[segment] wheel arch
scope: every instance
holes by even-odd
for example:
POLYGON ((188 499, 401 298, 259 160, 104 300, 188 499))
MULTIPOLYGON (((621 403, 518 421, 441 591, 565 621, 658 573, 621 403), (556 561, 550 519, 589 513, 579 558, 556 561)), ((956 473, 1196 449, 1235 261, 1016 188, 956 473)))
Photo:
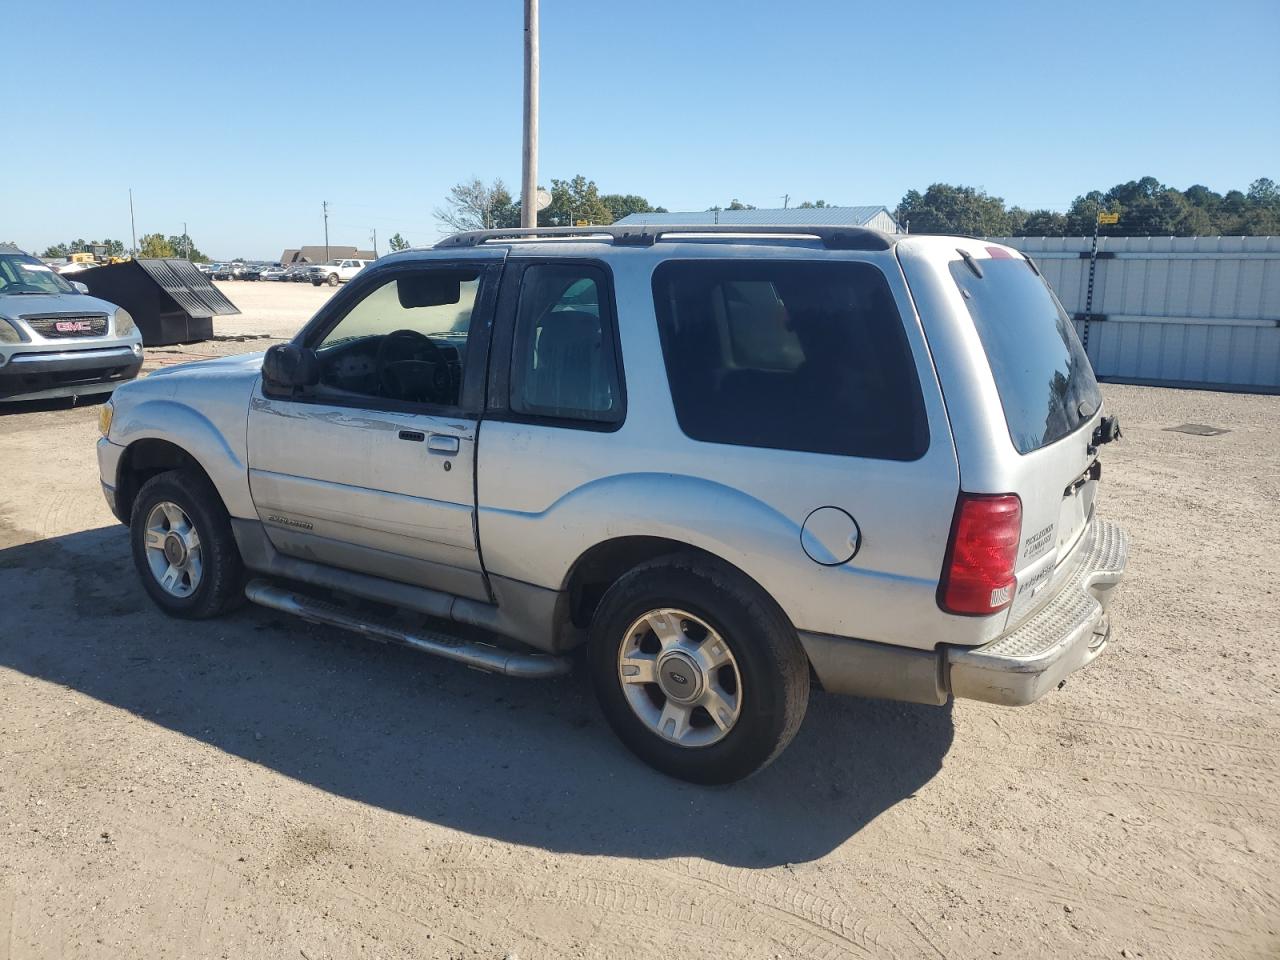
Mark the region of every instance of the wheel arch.
POLYGON ((790 621, 776 599, 758 581, 736 564, 706 549, 684 541, 660 536, 633 535, 616 537, 594 544, 583 552, 571 565, 562 585, 562 591, 567 600, 565 615, 574 629, 586 630, 603 595, 618 579, 641 564, 666 556, 700 558, 722 567, 743 578, 778 608, 783 617, 790 621))
MULTIPOLYGON (((210 481, 229 515, 239 517, 255 516, 248 487, 248 473, 246 465, 247 418, 239 405, 239 393, 230 377, 193 377, 183 385, 187 395, 182 402, 166 397, 140 397, 140 402, 131 402, 133 394, 127 395, 123 404, 118 404, 108 440, 121 449, 115 472, 117 514, 127 523, 133 499, 142 483, 161 469, 174 469, 190 463, 210 481), (139 480, 137 470, 145 473, 139 480)), ((163 375, 140 382, 143 387, 165 387, 168 378, 163 375)), ((249 390, 249 378, 243 378, 246 396, 249 390)))
POLYGON ((144 437, 129 443, 121 457, 117 470, 115 496, 117 516, 128 525, 136 496, 144 484, 153 477, 167 471, 187 468, 196 471, 209 481, 210 486, 217 492, 217 486, 199 460, 183 447, 171 441, 156 437, 144 437))

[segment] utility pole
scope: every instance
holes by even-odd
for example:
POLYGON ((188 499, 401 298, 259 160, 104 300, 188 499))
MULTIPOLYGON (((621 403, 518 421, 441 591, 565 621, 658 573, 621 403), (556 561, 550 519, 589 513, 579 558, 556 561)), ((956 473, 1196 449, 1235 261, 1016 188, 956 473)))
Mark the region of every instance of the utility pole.
POLYGON ((372 242, 372 250, 374 254, 374 258, 377 259, 378 255, 377 250, 377 239, 376 228, 372 228, 372 232, 371 236, 372 242))
POLYGON ((789 200, 789 194, 785 194, 781 197, 784 201, 784 210, 788 208, 789 200))
POLYGON ((325 259, 326 264, 330 260, 329 252, 328 216, 327 210, 328 201, 322 201, 322 208, 324 220, 325 259))
POLYGON ((136 257, 138 252, 136 233, 136 225, 134 215, 134 208, 131 187, 128 191, 129 199, 130 214, 131 222, 131 230, 132 246, 131 255, 136 257))
POLYGON ((540 59, 539 45, 538 0, 524 0, 525 19, 524 34, 524 78, 522 179, 521 227, 537 227, 537 214, 538 98, 540 59))
POLYGON ((183 234, 182 238, 183 250, 183 258, 189 261, 190 259, 190 242, 188 234, 187 224, 184 220, 183 227, 183 234))

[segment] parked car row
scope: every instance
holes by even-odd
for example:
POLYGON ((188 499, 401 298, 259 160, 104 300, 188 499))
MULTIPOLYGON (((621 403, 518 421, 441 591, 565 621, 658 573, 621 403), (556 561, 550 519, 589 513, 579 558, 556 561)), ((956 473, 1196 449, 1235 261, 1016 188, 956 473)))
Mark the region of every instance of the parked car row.
POLYGON ((372 264, 373 260, 344 258, 332 260, 322 264, 302 263, 286 267, 278 263, 217 262, 197 265, 200 270, 215 280, 310 282, 316 286, 324 285, 335 286, 351 279, 365 267, 372 264))
POLYGON ((285 271, 279 263, 250 263, 237 261, 227 263, 217 262, 197 264, 198 269, 215 280, 276 280, 281 278, 285 271))

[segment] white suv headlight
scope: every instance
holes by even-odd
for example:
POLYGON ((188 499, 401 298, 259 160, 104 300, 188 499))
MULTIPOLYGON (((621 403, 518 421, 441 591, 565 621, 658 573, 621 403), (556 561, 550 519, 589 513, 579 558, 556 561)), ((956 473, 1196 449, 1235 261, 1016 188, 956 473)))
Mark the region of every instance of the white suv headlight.
POLYGON ((131 334, 137 330, 136 325, 131 315, 124 308, 118 308, 115 317, 115 334, 118 336, 125 336, 131 334))

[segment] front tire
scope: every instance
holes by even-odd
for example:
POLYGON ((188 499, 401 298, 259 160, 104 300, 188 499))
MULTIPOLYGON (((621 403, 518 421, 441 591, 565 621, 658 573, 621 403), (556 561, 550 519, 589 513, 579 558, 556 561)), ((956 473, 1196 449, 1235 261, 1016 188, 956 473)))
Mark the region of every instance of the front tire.
POLYGON ((606 591, 592 621, 587 658, 598 701, 615 734, 644 762, 673 777, 701 784, 723 784, 746 778, 771 762, 792 741, 806 711, 809 688, 809 665, 790 622, 770 597, 733 568, 709 558, 671 556, 644 563, 621 577, 606 591))
POLYGON ((331 273, 328 277, 328 285, 331 287, 336 287, 339 282, 339 276, 335 273, 331 273))
POLYGON ((135 567, 149 596, 166 614, 183 619, 208 619, 224 612, 242 600, 243 568, 226 509, 212 484, 201 472, 188 468, 158 474, 143 485, 133 504, 130 523, 131 546, 135 567))

